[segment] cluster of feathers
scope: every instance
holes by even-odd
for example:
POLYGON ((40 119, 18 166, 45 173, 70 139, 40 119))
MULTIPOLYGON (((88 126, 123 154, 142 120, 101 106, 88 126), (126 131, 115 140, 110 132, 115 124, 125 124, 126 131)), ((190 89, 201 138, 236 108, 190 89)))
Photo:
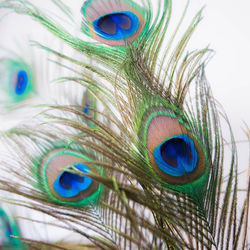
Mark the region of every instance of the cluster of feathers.
MULTIPOLYGON (((21 109, 37 111, 36 116, 31 115, 20 124, 2 132, 0 140, 5 150, 0 154, 0 180, 1 202, 43 214, 53 219, 49 222, 27 216, 21 217, 0 209, 0 249, 184 249, 249 249, 248 237, 249 233, 248 219, 250 186, 248 177, 245 190, 238 190, 237 148, 227 116, 218 106, 205 77, 204 68, 211 55, 208 48, 188 52, 186 48, 191 37, 201 19, 201 10, 193 19, 183 35, 177 40, 177 35, 187 8, 173 32, 169 31, 172 4, 171 0, 159 0, 153 3, 148 0, 135 3, 131 0, 82 0, 77 15, 60 0, 49 0, 59 10, 64 19, 43 10, 35 0, 0 0, 0 8, 27 15, 44 27, 66 47, 71 47, 72 53, 34 42, 32 49, 41 49, 54 58, 53 64, 68 75, 59 75, 55 81, 60 94, 52 103, 38 102, 36 107, 30 108, 29 100, 36 96, 42 97, 54 92, 36 80, 41 78, 27 59, 10 52, 0 60, 1 79, 1 93, 0 110, 3 115, 17 114, 21 109), (78 235, 79 241, 68 237, 62 240, 46 241, 26 236, 16 219, 67 230, 78 235), (230 162, 224 159, 224 137, 220 122, 226 124, 230 137, 230 162), (243 193, 243 203, 239 204, 239 192, 243 193), (46 94, 39 90, 47 88, 46 94), (80 14, 80 25, 76 25, 80 14)), ((246 134, 250 139, 250 131, 246 128, 246 134)))

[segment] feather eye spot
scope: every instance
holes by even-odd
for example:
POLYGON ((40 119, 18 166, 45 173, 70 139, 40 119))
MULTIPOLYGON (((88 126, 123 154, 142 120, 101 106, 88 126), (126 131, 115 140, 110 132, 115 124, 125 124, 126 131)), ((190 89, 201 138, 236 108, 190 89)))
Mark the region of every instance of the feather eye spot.
POLYGON ((139 135, 141 135, 145 146, 143 150, 146 158, 147 158, 149 166, 153 175, 164 183, 174 186, 192 183, 208 172, 207 158, 202 145, 197 138, 188 128, 182 119, 178 119, 171 110, 165 109, 161 107, 146 111, 142 119, 142 126, 139 131, 139 135))
POLYGON ((41 184, 44 191, 46 195, 50 197, 52 201, 65 205, 76 206, 84 206, 93 203, 97 202, 102 191, 102 186, 96 181, 89 177, 83 175, 88 173, 99 174, 103 174, 101 170, 97 167, 93 165, 86 165, 82 162, 91 161, 89 158, 79 153, 72 151, 66 151, 63 149, 59 149, 54 151, 49 152, 47 156, 44 157, 38 167, 38 172, 37 172, 39 179, 41 179, 41 184))
POLYGON ((102 43, 112 46, 126 46, 130 44, 139 39, 145 31, 145 27, 148 28, 148 24, 145 18, 146 14, 145 9, 130 0, 123 1, 118 3, 117 0, 91 0, 84 3, 81 11, 84 18, 82 25, 82 31, 94 39, 102 43))
POLYGON ((125 11, 127 12, 122 12, 112 13, 101 17, 94 21, 93 24, 95 30, 99 36, 108 40, 124 40, 128 37, 132 36, 138 29, 140 25, 139 18, 131 12, 125 11))
POLYGON ((179 135, 168 139, 156 147, 153 152, 154 158, 156 162, 159 167, 163 172, 172 176, 182 176, 186 174, 186 173, 190 173, 194 171, 197 166, 198 159, 198 155, 193 142, 187 135, 183 134, 184 135, 179 135))
POLYGON ((15 60, 10 58, 2 58, 0 61, 0 73, 1 71, 0 77, 2 89, 4 94, 3 95, 3 99, 6 104, 10 104, 18 102, 25 100, 30 93, 33 89, 33 75, 30 67, 26 64, 20 60, 20 61, 15 60))

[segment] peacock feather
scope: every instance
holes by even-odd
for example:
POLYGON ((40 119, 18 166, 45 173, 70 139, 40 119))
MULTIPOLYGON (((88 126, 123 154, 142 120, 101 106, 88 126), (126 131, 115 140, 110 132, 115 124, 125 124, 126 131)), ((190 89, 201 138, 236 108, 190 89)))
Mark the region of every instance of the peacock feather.
MULTIPOLYGON (((8 8, 32 17, 75 51, 74 57, 54 48, 39 43, 35 45, 71 65, 57 64, 72 71, 74 75, 57 78, 58 82, 69 82, 85 87, 80 103, 69 98, 70 105, 47 104, 40 114, 40 120, 34 119, 28 124, 6 131, 2 136, 2 142, 8 150, 1 163, 1 172, 9 174, 0 176, 0 189, 23 198, 13 199, 14 204, 46 214, 56 220, 53 226, 62 227, 85 238, 98 248, 105 249, 247 249, 248 243, 249 177, 242 208, 238 208, 238 192, 237 145, 227 116, 214 99, 205 74, 205 67, 211 55, 211 51, 207 48, 189 52, 186 47, 201 18, 201 10, 197 13, 184 33, 179 39, 177 35, 187 10, 187 5, 180 21, 173 33, 169 33, 172 4, 170 0, 157 1, 155 10, 150 0, 137 3, 131 0, 89 0, 79 4, 80 21, 78 25, 73 12, 60 1, 51 1, 71 25, 76 25, 79 30, 74 34, 71 29, 61 25, 60 18, 42 10, 32 1, 11 0, 0 2, 0 7, 8 8), (222 122, 226 124, 230 139, 228 143, 231 147, 229 169, 226 178, 224 173, 226 166, 224 159, 224 132, 221 127, 222 122)), ((36 244, 37 240, 23 239, 28 244, 36 244)), ((79 248, 83 250, 86 245, 79 244, 79 248)), ((66 246, 59 246, 63 249, 73 249, 66 246)))

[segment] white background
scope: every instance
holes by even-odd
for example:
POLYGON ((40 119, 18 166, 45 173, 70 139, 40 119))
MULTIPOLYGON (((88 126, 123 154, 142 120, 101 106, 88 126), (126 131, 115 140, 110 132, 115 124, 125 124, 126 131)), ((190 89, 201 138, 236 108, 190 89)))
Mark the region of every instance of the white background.
MULTIPOLYGON (((247 138, 244 133, 244 126, 243 121, 250 125, 250 49, 250 0, 191 0, 185 23, 187 25, 195 14, 201 7, 205 6, 203 13, 203 20, 199 25, 191 40, 190 49, 197 49, 206 47, 207 45, 216 52, 206 67, 206 74, 214 95, 224 108, 230 120, 238 144, 239 156, 239 164, 240 170, 246 170, 248 166, 248 162, 249 152, 247 143, 241 141, 246 141, 247 138)), ((20 17, 15 14, 11 14, 6 16, 0 23, 0 45, 16 49, 16 41, 20 42, 27 41, 25 34, 29 34, 30 38, 40 41, 44 38, 42 30, 39 26, 32 23, 29 18, 20 17)), ((171 25, 174 26, 183 10, 186 1, 182 0, 173 0, 173 8, 171 25)), ((245 180, 247 172, 246 171, 241 175, 241 180, 245 180)), ((68 0, 64 2, 74 5, 74 0, 68 0)), ((0 9, 0 17, 7 12, 0 9)), ((49 36, 46 33, 45 37, 49 36)))

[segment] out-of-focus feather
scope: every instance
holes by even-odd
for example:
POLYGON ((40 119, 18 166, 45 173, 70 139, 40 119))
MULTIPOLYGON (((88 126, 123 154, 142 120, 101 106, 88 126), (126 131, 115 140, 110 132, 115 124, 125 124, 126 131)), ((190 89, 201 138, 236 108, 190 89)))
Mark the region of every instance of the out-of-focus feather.
MULTIPOLYGON (((0 94, 0 116, 1 126, 0 131, 5 130, 9 127, 14 127, 19 123, 28 119, 42 111, 42 106, 51 103, 64 105, 69 104, 82 105, 82 102, 84 90, 80 85, 76 86, 71 83, 64 84, 60 82, 60 75, 67 72, 73 77, 74 72, 69 71, 68 66, 64 65, 64 60, 55 55, 56 56, 50 56, 47 51, 36 48, 34 41, 32 45, 23 46, 23 50, 17 54, 14 51, 2 48, 0 52, 1 57, 0 62, 0 81, 1 85, 0 94), (34 108, 36 105, 40 105, 40 109, 34 108)), ((59 43, 61 50, 63 50, 63 45, 59 43)))
MULTIPOLYGON (((88 88, 87 88, 83 96, 82 102, 83 112, 87 115, 95 119, 97 119, 97 112, 94 110, 97 110, 97 100, 95 96, 93 96, 93 95, 88 88)), ((85 118, 84 120, 88 125, 88 126, 92 127, 96 126, 93 124, 93 122, 87 120, 89 119, 85 118)))
POLYGON ((2 58, 0 62, 1 78, 0 80, 2 84, 1 83, 1 88, 5 93, 6 98, 3 98, 1 101, 8 104, 9 103, 15 103, 23 100, 30 92, 33 88, 32 84, 33 84, 32 74, 30 69, 29 68, 24 62, 15 61, 11 59, 6 58, 2 58))
MULTIPOLYGON (((0 114, 3 115, 9 116, 19 109, 19 110, 26 106, 31 104, 34 97, 41 98, 43 95, 41 90, 42 86, 37 87, 39 84, 42 85, 36 75, 37 71, 31 53, 25 54, 25 48, 23 51, 23 56, 19 55, 12 51, 2 48, 1 47, 0 70, 1 74, 0 79, 1 86, 0 97, 0 114)), ((46 89, 42 91, 46 92, 46 89)))
POLYGON ((21 237, 20 230, 19 232, 19 227, 17 221, 13 218, 7 215, 7 213, 3 210, 5 209, 0 208, 0 245, 1 249, 11 249, 13 250, 26 249, 25 245, 20 241, 19 237, 21 237))

